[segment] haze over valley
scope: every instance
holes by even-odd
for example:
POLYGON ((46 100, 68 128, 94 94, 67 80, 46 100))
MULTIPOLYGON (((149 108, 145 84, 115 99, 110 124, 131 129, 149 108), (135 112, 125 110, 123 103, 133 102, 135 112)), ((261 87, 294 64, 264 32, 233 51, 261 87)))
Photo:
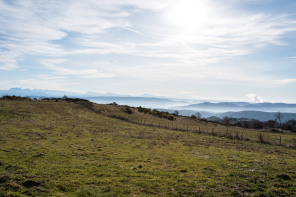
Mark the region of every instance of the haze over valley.
POLYGON ((42 99, 43 98, 63 97, 65 96, 73 98, 83 98, 99 104, 107 104, 115 102, 120 105, 126 105, 136 107, 140 106, 165 111, 173 112, 177 110, 181 114, 187 116, 195 115, 196 113, 200 113, 203 118, 207 118, 215 116, 221 119, 226 116, 229 116, 235 118, 239 118, 256 119, 262 121, 274 120, 275 113, 280 112, 283 114, 283 122, 292 119, 296 119, 296 104, 282 103, 274 103, 264 102, 254 103, 254 99, 249 102, 236 102, 208 101, 185 98, 185 99, 180 98, 158 97, 151 95, 134 96, 122 95, 112 93, 102 94, 93 92, 83 93, 78 93, 59 91, 39 90, 35 90, 16 88, 12 88, 8 90, 0 90, 0 96, 11 95, 42 99))

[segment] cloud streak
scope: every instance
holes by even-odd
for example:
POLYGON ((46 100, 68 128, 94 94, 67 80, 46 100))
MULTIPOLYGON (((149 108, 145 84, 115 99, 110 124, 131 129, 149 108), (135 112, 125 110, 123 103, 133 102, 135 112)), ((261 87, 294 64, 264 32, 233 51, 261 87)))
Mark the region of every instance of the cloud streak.
POLYGON ((76 69, 78 70, 66 68, 61 66, 56 66, 62 64, 68 61, 67 59, 45 59, 47 60, 42 60, 41 63, 42 64, 48 69, 55 72, 56 75, 66 76, 68 75, 77 76, 83 78, 105 78, 114 77, 114 74, 108 73, 99 72, 97 69, 76 69))
POLYGON ((293 79, 287 79, 273 80, 273 82, 280 84, 287 84, 296 83, 296 78, 291 78, 293 79))
POLYGON ((9 71, 9 70, 13 70, 17 68, 18 68, 17 62, 17 58, 20 56, 18 54, 11 51, 5 51, 1 52, 0 50, 0 70, 9 71))

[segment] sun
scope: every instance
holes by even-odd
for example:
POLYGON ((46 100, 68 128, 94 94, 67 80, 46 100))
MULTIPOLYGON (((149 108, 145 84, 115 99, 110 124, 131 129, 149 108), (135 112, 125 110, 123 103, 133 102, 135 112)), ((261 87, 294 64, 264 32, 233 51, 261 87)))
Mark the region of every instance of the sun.
POLYGON ((168 21, 171 25, 175 26, 178 28, 182 28, 185 30, 191 30, 196 28, 205 24, 208 18, 209 9, 207 5, 201 0, 176 0, 168 9, 166 15, 166 17, 168 21))

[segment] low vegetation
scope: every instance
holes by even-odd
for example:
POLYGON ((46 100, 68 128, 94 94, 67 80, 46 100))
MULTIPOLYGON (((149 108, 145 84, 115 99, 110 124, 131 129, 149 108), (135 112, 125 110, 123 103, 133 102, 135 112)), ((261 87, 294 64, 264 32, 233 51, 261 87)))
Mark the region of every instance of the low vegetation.
POLYGON ((284 131, 280 135, 271 131, 260 131, 228 126, 202 121, 195 118, 170 115, 176 119, 172 121, 165 118, 160 118, 153 114, 141 112, 137 108, 115 105, 104 105, 94 104, 85 100, 62 98, 64 99, 34 100, 0 100, 0 196, 296 196, 296 149, 292 146, 295 134, 284 131), (281 135, 282 144, 260 143, 259 138, 264 142, 274 139, 280 139, 281 135), (243 131, 243 136, 249 136, 250 140, 235 139, 236 135, 240 136, 243 131), (235 136, 232 140, 218 133, 235 136))
POLYGON ((275 120, 261 121, 255 119, 251 119, 241 118, 240 119, 229 117, 224 117, 221 121, 222 124, 240 127, 244 128, 259 129, 273 129, 275 128, 279 130, 287 130, 296 133, 296 120, 292 119, 284 122, 283 123, 275 117, 275 120))
POLYGON ((235 125, 230 122, 231 118, 229 116, 229 123, 224 122, 220 123, 208 120, 194 116, 188 117, 179 115, 177 112, 171 114, 167 112, 161 112, 158 114, 164 113, 168 114, 168 118, 161 118, 160 119, 158 115, 154 115, 159 111, 141 107, 135 108, 129 107, 133 113, 128 114, 125 110, 126 106, 123 106, 111 104, 107 105, 99 104, 94 104, 91 109, 104 115, 137 124, 155 127, 202 134, 210 135, 232 139, 236 139, 257 142, 275 145, 290 147, 296 147, 296 135, 288 130, 284 130, 283 128, 265 128, 261 129, 247 128, 240 127, 235 125))
POLYGON ((137 107, 137 110, 140 112, 142 112, 146 114, 149 114, 156 117, 163 118, 173 121, 174 120, 175 120, 177 119, 173 116, 178 116, 175 114, 170 114, 169 112, 165 112, 154 109, 152 110, 149 108, 144 108, 140 106, 141 107, 137 107))

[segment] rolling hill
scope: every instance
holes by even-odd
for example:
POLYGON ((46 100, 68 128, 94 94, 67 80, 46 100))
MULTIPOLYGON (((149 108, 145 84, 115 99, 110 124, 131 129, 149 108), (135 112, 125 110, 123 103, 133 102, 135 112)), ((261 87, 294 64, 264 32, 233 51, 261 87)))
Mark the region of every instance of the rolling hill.
POLYGON ((209 102, 202 102, 204 103, 192 104, 178 107, 178 109, 194 110, 220 113, 232 111, 254 111, 275 112, 284 112, 295 113, 296 111, 296 104, 278 103, 267 103, 269 102, 263 103, 257 103, 237 102, 219 102, 215 103, 209 102))
MULTIPOLYGON (((262 121, 275 120, 275 113, 270 112, 254 111, 242 111, 240 112, 227 112, 218 114, 218 117, 222 118, 225 116, 229 116, 235 118, 241 118, 254 119, 262 121)), ((296 113, 282 113, 283 117, 282 120, 283 122, 291 119, 296 120, 296 113)))
POLYGON ((262 131, 266 137, 266 142, 273 139, 278 140, 280 135, 284 145, 273 143, 260 143, 257 139, 258 131, 227 127, 215 124, 193 120, 187 117, 178 117, 173 121, 143 113, 132 107, 132 114, 126 113, 126 106, 92 104, 88 105, 59 100, 53 101, 12 101, 0 100, 0 196, 296 196, 296 150, 292 147, 295 140, 295 134, 287 133, 278 134, 267 131, 262 131), (219 132, 237 133, 239 131, 242 138, 228 138, 219 136, 219 132), (193 131, 199 127, 203 131, 210 131, 210 133, 193 131), (187 126, 187 131, 179 129, 187 126))

